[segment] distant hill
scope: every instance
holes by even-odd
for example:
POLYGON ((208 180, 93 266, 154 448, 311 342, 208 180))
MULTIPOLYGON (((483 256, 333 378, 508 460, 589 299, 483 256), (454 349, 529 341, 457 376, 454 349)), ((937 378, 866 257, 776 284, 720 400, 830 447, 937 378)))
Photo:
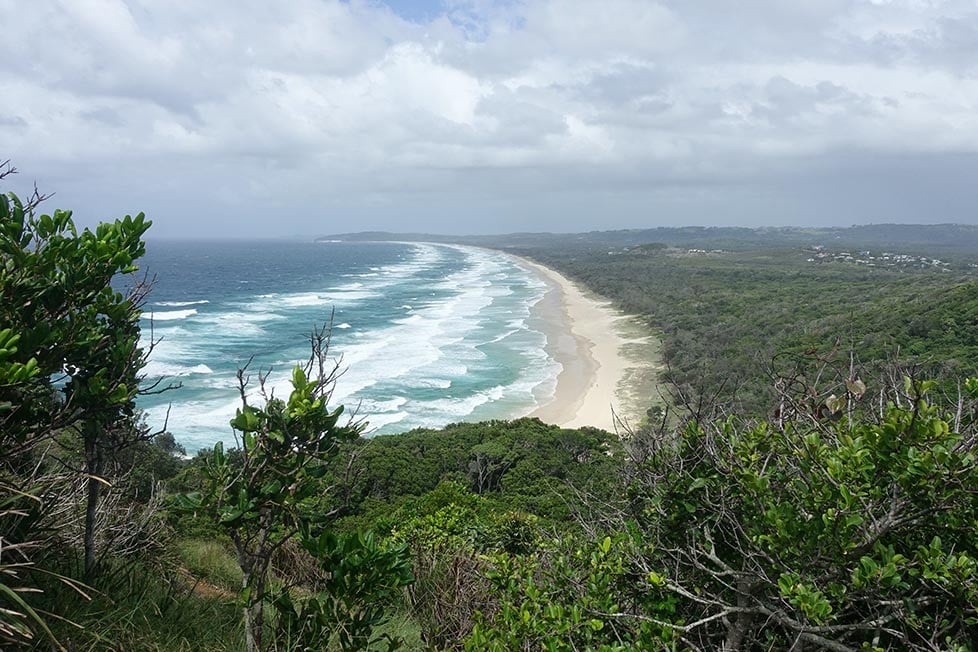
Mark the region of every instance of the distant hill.
POLYGON ((913 251, 951 260, 964 258, 972 260, 978 257, 978 225, 948 224, 925 225, 889 224, 875 224, 839 228, 766 227, 758 228, 728 227, 669 227, 576 233, 545 233, 533 232, 493 235, 453 236, 417 233, 363 232, 323 236, 316 241, 417 241, 466 244, 515 250, 549 248, 572 250, 623 249, 651 243, 661 243, 675 247, 738 250, 750 250, 763 248, 806 247, 821 246, 834 249, 913 251))

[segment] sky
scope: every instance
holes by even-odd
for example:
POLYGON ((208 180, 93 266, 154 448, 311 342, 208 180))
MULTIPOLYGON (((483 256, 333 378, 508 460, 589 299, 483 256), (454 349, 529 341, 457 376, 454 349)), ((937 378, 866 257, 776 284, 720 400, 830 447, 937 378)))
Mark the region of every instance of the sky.
POLYGON ((462 234, 526 231, 579 231, 681 225, 845 225, 863 223, 978 223, 978 3, 971 0, 494 0, 260 0, 0 0, 0 161, 8 159, 21 171, 0 188, 24 194, 34 184, 53 196, 47 208, 71 208, 82 225, 144 211, 157 237, 306 237, 366 230, 415 231, 462 234))

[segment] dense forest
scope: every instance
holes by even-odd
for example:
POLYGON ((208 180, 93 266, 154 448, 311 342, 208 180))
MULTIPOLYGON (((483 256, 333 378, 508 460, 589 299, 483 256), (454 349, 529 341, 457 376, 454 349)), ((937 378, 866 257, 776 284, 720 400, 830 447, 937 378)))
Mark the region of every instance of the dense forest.
MULTIPOLYGON (((575 236, 484 242, 550 264, 643 319, 663 340, 665 409, 651 396, 648 420, 632 432, 558 428, 533 419, 466 424, 367 439, 360 423, 328 400, 337 375, 326 328, 310 334, 308 361, 292 370, 290 395, 241 405, 231 423, 241 439, 239 448, 215 447, 187 460, 171 435, 148 431, 134 405, 139 392, 164 390, 140 384, 140 371, 151 351, 139 347, 139 313, 150 286, 137 270, 149 222, 141 215, 78 231, 68 211, 42 212, 43 198, 6 195, 0 200, 0 640, 3 649, 126 650, 898 650, 978 649, 978 377, 978 298, 974 270, 959 247, 969 227, 934 227, 932 249, 900 249, 882 263, 885 241, 858 241, 861 251, 880 250, 879 259, 792 232, 685 230, 575 236)), ((262 393, 266 376, 244 369, 237 381, 262 393)))
POLYGON ((642 316, 653 330, 661 334, 668 381, 729 410, 763 416, 777 401, 777 376, 791 376, 795 367, 814 360, 831 361, 837 365, 851 358, 873 375, 883 374, 891 365, 924 367, 928 376, 952 377, 974 372, 978 351, 978 270, 963 262, 952 267, 931 264, 871 266, 828 256, 824 263, 811 248, 758 247, 748 251, 707 251, 701 249, 636 247, 610 257, 607 251, 582 252, 569 256, 548 249, 521 249, 517 251, 563 272, 616 303, 624 312, 642 316))

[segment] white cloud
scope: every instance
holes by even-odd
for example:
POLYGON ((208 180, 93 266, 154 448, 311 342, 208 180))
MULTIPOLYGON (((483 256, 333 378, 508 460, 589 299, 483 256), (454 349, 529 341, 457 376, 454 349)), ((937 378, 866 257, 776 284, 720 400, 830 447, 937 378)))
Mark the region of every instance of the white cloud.
MULTIPOLYGON (((893 158, 978 156, 978 8, 967 0, 746 0, 735 5, 719 0, 531 0, 521 1, 455 0, 425 24, 410 21, 376 0, 298 0, 288 3, 170 0, 0 0, 0 21, 14 37, 0 41, 0 82, 5 108, 0 116, 0 159, 10 157, 27 173, 68 183, 58 194, 113 211, 112 192, 172 215, 173 231, 186 219, 201 223, 173 194, 195 197, 189 205, 203 212, 238 202, 245 231, 262 232, 268 205, 283 201, 283 211, 332 206, 359 216, 364 228, 393 227, 390 216, 400 207, 424 215, 446 213, 461 204, 518 195, 527 208, 588 192, 623 198, 620 226, 633 225, 640 196, 654 205, 671 186, 668 206, 690 211, 714 184, 807 184, 812 165, 822 170, 853 161, 852 152, 893 158), (94 188, 91 181, 106 179, 114 185, 94 188)), ((296 216, 296 231, 332 230, 296 216)), ((585 208, 578 209, 581 228, 589 228, 585 208)), ((773 221, 761 202, 757 219, 773 221)), ((512 227, 503 215, 491 228, 512 227)), ((567 199, 570 206, 593 206, 592 202, 567 199)))

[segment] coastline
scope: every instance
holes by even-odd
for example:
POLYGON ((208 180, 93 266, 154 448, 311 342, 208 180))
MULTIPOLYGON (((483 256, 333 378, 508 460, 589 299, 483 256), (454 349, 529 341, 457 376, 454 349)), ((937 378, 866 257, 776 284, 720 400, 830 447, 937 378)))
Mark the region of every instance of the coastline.
POLYGON ((572 428, 591 425, 614 433, 624 427, 637 427, 654 398, 645 392, 654 392, 656 364, 653 354, 659 344, 650 334, 636 325, 634 319, 614 309, 610 302, 595 296, 555 270, 519 256, 509 254, 523 266, 543 278, 549 287, 544 297, 535 307, 548 341, 547 349, 562 368, 557 378, 554 396, 527 415, 558 426, 572 428))

